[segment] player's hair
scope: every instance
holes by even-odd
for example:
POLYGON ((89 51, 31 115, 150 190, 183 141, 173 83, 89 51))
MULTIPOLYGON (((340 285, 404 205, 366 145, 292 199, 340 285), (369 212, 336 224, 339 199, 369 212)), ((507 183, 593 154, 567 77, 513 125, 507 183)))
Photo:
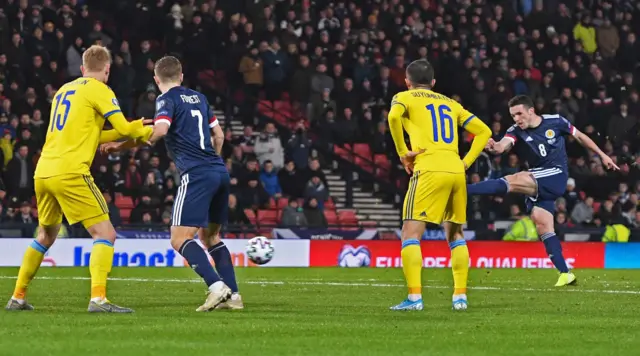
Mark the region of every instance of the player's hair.
POLYGON ((99 45, 92 45, 83 53, 82 58, 82 64, 86 71, 93 72, 99 72, 103 70, 107 64, 111 64, 111 54, 107 48, 99 45))
POLYGON ((528 96, 524 95, 518 95, 509 100, 508 105, 510 107, 519 106, 517 105, 522 105, 527 109, 532 108, 534 107, 534 103, 532 99, 528 96))
POLYGON ((406 70, 406 76, 409 81, 414 85, 427 86, 431 87, 434 77, 434 68, 427 60, 423 59, 418 59, 409 64, 406 70))
POLYGON ((164 56, 156 62, 154 70, 155 74, 161 82, 180 82, 180 76, 182 73, 182 66, 180 62, 176 57, 172 56, 164 56))

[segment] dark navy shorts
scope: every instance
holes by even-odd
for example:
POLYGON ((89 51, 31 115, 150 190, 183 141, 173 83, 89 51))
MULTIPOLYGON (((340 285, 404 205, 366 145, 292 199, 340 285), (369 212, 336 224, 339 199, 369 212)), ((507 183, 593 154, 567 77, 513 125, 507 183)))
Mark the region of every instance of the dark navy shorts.
POLYGON ((228 213, 228 201, 230 190, 230 178, 228 172, 203 167, 190 170, 181 176, 181 182, 178 188, 174 201, 172 221, 172 226, 180 226, 207 227, 209 223, 214 223, 222 225, 226 224, 228 213))
POLYGON ((555 203, 556 199, 563 196, 565 192, 568 178, 567 174, 560 168, 555 167, 551 168, 535 168, 528 171, 533 174, 537 184, 537 196, 533 197, 529 196, 526 199, 526 206, 529 213, 536 206, 544 209, 553 214, 555 213, 555 203))

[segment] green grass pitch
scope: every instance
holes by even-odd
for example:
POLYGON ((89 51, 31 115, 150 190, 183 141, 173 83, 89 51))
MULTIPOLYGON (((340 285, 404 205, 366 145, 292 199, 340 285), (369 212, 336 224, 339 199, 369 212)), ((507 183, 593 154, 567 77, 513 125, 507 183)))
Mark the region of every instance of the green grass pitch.
MULTIPOLYGON (((242 311, 194 312, 205 299, 205 287, 188 268, 119 268, 112 271, 108 294, 115 303, 135 308, 134 315, 91 315, 86 312, 89 291, 88 268, 42 268, 28 295, 37 310, 30 312, 0 312, 0 355, 92 355, 135 356, 146 355, 444 355, 631 355, 640 352, 640 271, 604 270, 577 270, 580 286, 554 290, 556 275, 552 270, 472 270, 470 277, 470 309, 464 313, 451 311, 451 271, 444 269, 425 269, 423 274, 425 310, 418 312, 393 312, 386 309, 406 296, 400 269, 238 269, 237 273, 246 308, 242 311)), ((0 290, 7 300, 13 288, 17 268, 0 268, 0 290)))

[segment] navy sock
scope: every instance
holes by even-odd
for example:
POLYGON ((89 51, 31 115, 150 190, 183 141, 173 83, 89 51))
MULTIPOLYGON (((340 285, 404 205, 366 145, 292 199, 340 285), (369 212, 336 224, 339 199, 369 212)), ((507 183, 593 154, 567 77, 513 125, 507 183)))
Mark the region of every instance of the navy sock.
POLYGON ((191 267, 197 274, 201 276, 207 285, 207 286, 211 286, 212 284, 221 280, 211 264, 206 253, 198 244, 195 240, 191 239, 184 242, 182 246, 180 247, 179 252, 187 261, 191 267))
POLYGON ((505 195, 508 191, 508 182, 503 178, 498 179, 493 179, 473 184, 467 185, 467 195, 505 195))
POLYGON ((222 241, 217 244, 209 248, 208 251, 210 255, 213 259, 215 263, 215 267, 217 271, 226 285, 231 289, 233 293, 238 293, 238 288, 236 280, 234 268, 230 252, 229 251, 225 244, 222 241))
POLYGON ((559 239, 554 232, 550 232, 544 234, 540 237, 544 244, 550 259, 554 265, 560 273, 565 273, 569 272, 569 270, 563 255, 562 252, 562 247, 559 239))

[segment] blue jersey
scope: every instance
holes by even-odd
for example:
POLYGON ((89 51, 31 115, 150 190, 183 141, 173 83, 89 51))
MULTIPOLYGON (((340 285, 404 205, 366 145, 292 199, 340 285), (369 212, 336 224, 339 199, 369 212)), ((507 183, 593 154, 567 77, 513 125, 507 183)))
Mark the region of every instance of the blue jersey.
POLYGON ((204 95, 196 91, 182 87, 174 87, 158 97, 156 101, 156 111, 154 124, 161 122, 171 125, 165 139, 166 146, 170 157, 175 163, 180 173, 183 174, 196 167, 209 167, 226 172, 226 168, 222 159, 215 151, 211 141, 210 129, 218 125, 218 121, 211 109, 204 95))
POLYGON ((571 123, 560 115, 541 115, 542 119, 541 124, 536 127, 523 130, 516 125, 511 126, 506 132, 505 137, 512 140, 514 144, 519 141, 527 145, 529 149, 529 154, 526 159, 529 164, 531 169, 552 168, 559 168, 563 173, 568 174, 568 161, 565 146, 565 135, 575 135, 576 130, 571 123))

